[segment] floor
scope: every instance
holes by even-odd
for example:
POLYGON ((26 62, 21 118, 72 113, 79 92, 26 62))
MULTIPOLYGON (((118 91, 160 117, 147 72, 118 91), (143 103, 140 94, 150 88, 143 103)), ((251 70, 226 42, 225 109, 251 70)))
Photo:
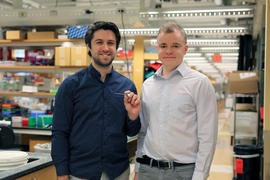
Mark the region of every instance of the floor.
MULTIPOLYGON (((229 131, 229 114, 230 110, 228 109, 224 109, 223 111, 219 113, 219 117, 218 138, 216 149, 214 157, 210 171, 210 175, 208 179, 206 180, 232 180, 233 176, 233 159, 232 155, 233 151, 233 147, 229 144, 231 144, 230 138, 231 138, 229 131)), ((133 180, 134 174, 134 165, 135 164, 131 163, 131 168, 130 179, 128 180, 133 180)))

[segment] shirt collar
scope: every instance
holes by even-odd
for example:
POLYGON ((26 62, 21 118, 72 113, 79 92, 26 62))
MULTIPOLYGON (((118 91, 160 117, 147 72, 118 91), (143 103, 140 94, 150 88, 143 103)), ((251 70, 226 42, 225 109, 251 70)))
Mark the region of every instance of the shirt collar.
MULTIPOLYGON (((93 67, 92 62, 88 68, 89 72, 95 77, 99 79, 100 79, 101 75, 99 72, 100 71, 98 71, 93 67)), ((111 72, 107 74, 107 76, 111 76, 115 71, 114 72, 113 66, 111 72)))
MULTIPOLYGON (((186 62, 182 62, 172 73, 178 72, 183 76, 185 76, 188 72, 190 69, 185 63, 186 62)), ((162 76, 163 66, 163 65, 155 72, 154 77, 155 78, 158 76, 162 76)))

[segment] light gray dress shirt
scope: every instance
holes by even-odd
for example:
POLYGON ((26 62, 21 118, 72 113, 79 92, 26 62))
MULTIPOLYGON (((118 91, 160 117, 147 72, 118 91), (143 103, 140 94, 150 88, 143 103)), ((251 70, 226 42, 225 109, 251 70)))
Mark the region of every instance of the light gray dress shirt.
MULTIPOLYGON (((214 155, 217 138, 218 126, 218 122, 217 105, 215 91, 208 77, 197 71, 190 68, 183 62, 179 65, 177 69, 173 71, 167 79, 162 76, 162 67, 151 77, 144 82, 141 95, 142 105, 140 115, 142 127, 138 135, 138 149, 136 153, 136 157, 142 157, 143 154, 158 160, 171 160, 180 163, 195 163, 195 169, 192 180, 205 180, 209 175, 210 166, 214 155)), ((138 173, 139 164, 137 163, 134 170, 138 173)))

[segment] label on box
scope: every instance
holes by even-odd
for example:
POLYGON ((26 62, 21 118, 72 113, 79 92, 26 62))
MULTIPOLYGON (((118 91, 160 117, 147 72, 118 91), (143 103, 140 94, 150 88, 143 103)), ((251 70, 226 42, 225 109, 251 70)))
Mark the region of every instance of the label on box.
POLYGON ((255 72, 252 72, 248 73, 239 73, 240 79, 243 79, 252 77, 256 76, 256 73, 255 72))
POLYGON ((22 90, 22 92, 38 92, 38 91, 37 87, 33 86, 29 86, 23 85, 22 90))

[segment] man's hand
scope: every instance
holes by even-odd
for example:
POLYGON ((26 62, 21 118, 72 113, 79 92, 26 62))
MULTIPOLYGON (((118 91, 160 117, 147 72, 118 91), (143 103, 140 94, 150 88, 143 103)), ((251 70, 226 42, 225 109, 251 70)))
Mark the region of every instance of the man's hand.
POLYGON ((65 175, 61 176, 57 176, 57 180, 69 180, 69 176, 68 175, 65 175))
POLYGON ((135 172, 134 179, 132 180, 138 180, 139 173, 137 172, 135 172))
POLYGON ((130 120, 136 120, 139 114, 141 106, 141 102, 137 95, 130 91, 125 91, 124 94, 124 104, 129 116, 130 120))

